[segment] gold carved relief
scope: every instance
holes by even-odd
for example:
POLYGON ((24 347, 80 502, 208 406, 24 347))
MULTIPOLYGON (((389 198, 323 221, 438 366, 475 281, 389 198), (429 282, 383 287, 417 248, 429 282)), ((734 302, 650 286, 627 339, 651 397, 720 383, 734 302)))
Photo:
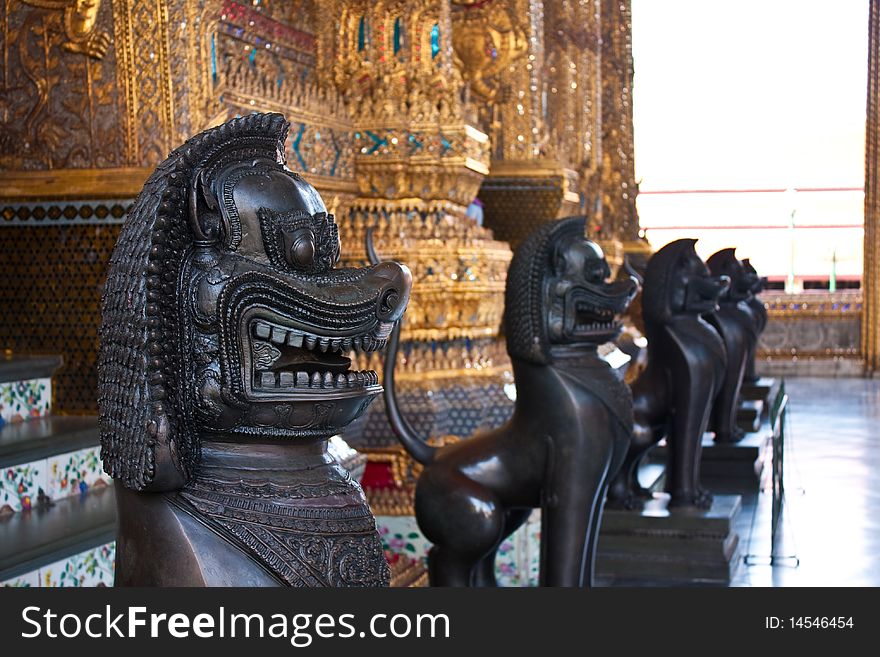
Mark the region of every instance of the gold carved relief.
POLYGON ((498 79, 509 66, 528 53, 528 37, 526 31, 512 12, 513 8, 500 2, 479 3, 467 0, 453 0, 453 4, 458 6, 454 21, 453 44, 456 64, 465 82, 469 83, 471 91, 480 99, 491 101, 495 99, 499 90, 498 79))
POLYGON ((48 0, 29 0, 20 3, 5 0, 0 6, 2 22, 3 69, 0 90, 0 167, 7 169, 34 170, 123 166, 126 162, 124 143, 121 139, 120 99, 118 93, 116 61, 108 36, 113 30, 112 13, 108 3, 97 0, 63 2, 48 0))
POLYGON ((66 40, 61 46, 67 51, 84 54, 100 60, 106 52, 110 44, 110 35, 105 31, 98 28, 97 21, 98 15, 101 5, 101 0, 20 0, 28 5, 41 8, 62 11, 66 40))

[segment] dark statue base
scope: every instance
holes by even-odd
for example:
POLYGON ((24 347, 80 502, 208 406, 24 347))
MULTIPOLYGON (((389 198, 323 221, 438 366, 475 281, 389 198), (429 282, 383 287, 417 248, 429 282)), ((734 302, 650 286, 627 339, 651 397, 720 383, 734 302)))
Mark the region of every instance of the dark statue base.
POLYGON ((737 410, 736 421, 737 427, 741 430, 748 433, 759 431, 764 415, 766 414, 765 403, 761 400, 743 400, 737 410))
POLYGON ((762 400, 765 404, 769 403, 771 392, 777 382, 775 378, 769 377, 762 377, 754 382, 744 381, 741 390, 741 398, 744 400, 762 400))
POLYGON ((772 377, 762 377, 753 382, 744 381, 741 390, 741 398, 744 405, 749 402, 761 402, 761 422, 768 420, 771 402, 774 397, 774 393, 777 388, 778 380, 772 377))
MULTIPOLYGON (((741 440, 735 443, 716 443, 712 433, 704 434, 702 444, 701 475, 704 482, 711 491, 713 482, 722 484, 726 487, 733 483, 757 487, 760 483, 765 464, 769 464, 772 447, 769 426, 765 422, 759 431, 745 434, 741 440)), ((661 443, 649 455, 648 463, 666 463, 667 451, 665 443, 661 443)))
POLYGON ((669 494, 656 492, 641 512, 605 509, 599 540, 596 567, 597 583, 605 585, 708 585, 725 586, 729 584, 741 559, 739 535, 733 530, 741 508, 741 497, 737 495, 715 495, 711 509, 676 510, 671 513, 667 510, 669 494))
POLYGON ((745 431, 758 431, 762 422, 768 421, 771 402, 778 381, 771 377, 763 377, 753 382, 744 381, 741 390, 741 404, 737 416, 737 425, 745 431))
POLYGON ((742 481, 757 486, 760 482, 764 466, 768 462, 771 448, 771 435, 766 424, 757 432, 746 433, 741 441, 734 443, 715 443, 710 434, 703 437, 701 469, 705 481, 711 486, 713 480, 721 480, 728 482, 733 480, 742 481))

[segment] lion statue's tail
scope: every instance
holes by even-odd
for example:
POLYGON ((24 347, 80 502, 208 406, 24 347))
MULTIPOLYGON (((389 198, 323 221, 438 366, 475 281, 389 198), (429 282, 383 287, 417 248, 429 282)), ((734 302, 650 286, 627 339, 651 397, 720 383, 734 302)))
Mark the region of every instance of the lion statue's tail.
MULTIPOLYGON (((438 448, 429 444, 425 438, 420 437, 402 414, 400 410, 395 388, 395 368, 399 345, 402 319, 397 321, 389 339, 386 349, 383 373, 384 398, 387 416, 392 429, 406 451, 414 460, 423 465, 427 465, 433 461, 438 448)), ((372 237, 373 229, 368 227, 365 238, 367 256, 371 264, 378 264, 380 260, 375 250, 372 237)))

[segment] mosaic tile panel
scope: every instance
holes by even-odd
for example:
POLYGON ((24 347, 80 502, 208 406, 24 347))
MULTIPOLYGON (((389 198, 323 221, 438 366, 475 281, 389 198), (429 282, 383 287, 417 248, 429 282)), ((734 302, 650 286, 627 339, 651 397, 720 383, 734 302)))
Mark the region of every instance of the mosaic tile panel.
MULTIPOLYGON (((540 563, 540 511, 536 510, 532 514, 526 524, 502 543, 496 559, 496 578, 499 586, 512 587, 538 586, 540 563)), ((377 523, 384 550, 396 554, 402 554, 412 558, 426 559, 431 545, 421 533, 413 516, 376 516, 377 523)))
POLYGON ((13 382, 0 383, 0 427, 9 422, 19 422, 30 418, 48 415, 51 403, 51 378, 40 378, 13 382))
POLYGON ((64 559, 39 569, 40 586, 45 587, 84 587, 113 586, 115 567, 115 541, 106 544, 64 559))
POLYGON ((48 471, 47 458, 14 466, 0 470, 0 514, 11 511, 16 512, 29 509, 37 502, 38 494, 41 487, 45 492, 48 487, 48 471))
POLYGON ((86 492, 93 487, 102 487, 110 484, 113 480, 103 470, 100 458, 100 447, 97 446, 47 458, 48 472, 48 486, 45 492, 53 499, 57 499, 86 492))

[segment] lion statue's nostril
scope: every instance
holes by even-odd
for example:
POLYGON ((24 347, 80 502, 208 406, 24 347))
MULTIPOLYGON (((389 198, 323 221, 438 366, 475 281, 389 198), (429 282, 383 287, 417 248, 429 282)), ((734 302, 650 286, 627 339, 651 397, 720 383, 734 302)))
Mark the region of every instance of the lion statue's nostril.
POLYGON ((379 319, 385 322, 393 322, 399 320, 408 304, 412 283, 412 275, 407 267, 394 262, 383 262, 374 266, 370 276, 374 279, 381 279, 385 281, 377 298, 376 314, 379 319))
POLYGON ((408 299, 408 293, 402 295, 400 290, 395 287, 390 286, 379 294, 379 299, 376 310, 377 317, 381 320, 386 321, 395 321, 400 317, 408 299), (404 303, 400 303, 403 299, 404 303))
POLYGON ((380 306, 380 310, 383 312, 391 312, 397 307, 400 296, 397 290, 391 289, 384 293, 380 306))

